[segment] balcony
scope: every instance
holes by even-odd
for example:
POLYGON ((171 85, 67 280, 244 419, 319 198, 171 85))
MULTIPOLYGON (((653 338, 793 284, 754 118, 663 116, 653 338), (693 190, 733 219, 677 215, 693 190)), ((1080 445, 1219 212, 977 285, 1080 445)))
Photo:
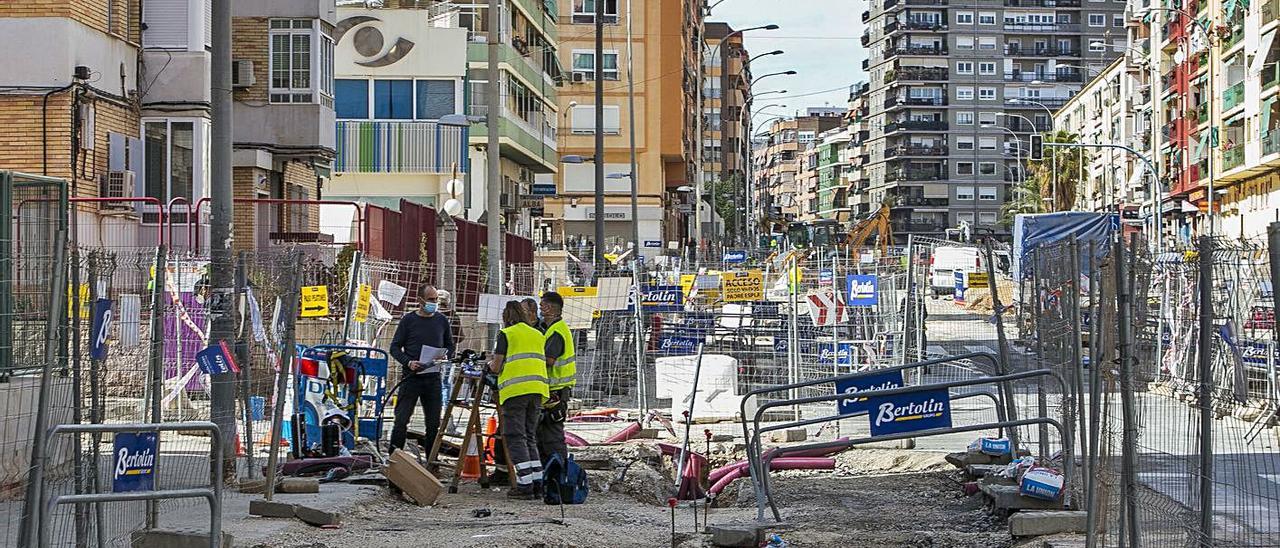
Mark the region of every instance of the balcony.
POLYGON ((947 55, 948 51, 946 47, 921 46, 911 46, 909 47, 902 47, 886 48, 885 53, 885 59, 897 56, 905 55, 918 56, 943 56, 947 55))
POLYGON ((1065 98, 1042 98, 1028 97, 1026 98, 1004 98, 1004 106, 1007 108, 1041 108, 1042 104, 1045 108, 1056 109, 1064 106, 1069 99, 1065 98), (1023 101, 1033 101, 1040 104, 1027 103, 1023 101))
POLYGON ((948 152, 947 146, 908 144, 895 146, 887 147, 884 152, 884 158, 888 158, 902 156, 946 156, 948 152))
POLYGON ((1274 154, 1280 153, 1280 130, 1271 130, 1263 135, 1262 142, 1262 156, 1268 156, 1274 154))
POLYGON ((1264 91, 1277 86, 1280 82, 1280 63, 1274 63, 1268 66, 1265 66, 1260 76, 1261 81, 1261 89, 1264 91))
POLYGON ((906 196, 890 195, 885 198, 892 208, 917 207, 947 207, 949 204, 949 198, 927 198, 919 196, 906 196))
POLYGON ((888 10, 898 5, 900 0, 884 0, 882 7, 883 10, 888 10))
POLYGON ((900 28, 899 22, 895 20, 889 20, 884 23, 883 28, 883 34, 887 35, 896 31, 900 28))
POLYGON ((1013 57, 1081 57, 1081 50, 1078 48, 1062 48, 1054 47, 1024 48, 1007 44, 1004 49, 1006 56, 1013 57))
POLYGON ((1040 23, 1018 22, 1004 22, 1004 31, 1019 33, 1041 33, 1045 32, 1056 33, 1080 33, 1080 25, 1072 23, 1040 23))
POLYGON ((866 22, 870 19, 870 11, 863 11, 861 14, 861 21, 865 23, 866 22))
POLYGON ((1227 51, 1231 49, 1236 45, 1241 42, 1245 35, 1244 26, 1241 24, 1236 24, 1231 29, 1231 33, 1223 41, 1223 51, 1227 51))
POLYGON ((898 81, 946 81, 950 78, 948 68, 944 67, 902 67, 898 69, 886 71, 884 81, 886 84, 898 81))
POLYGON ((870 59, 863 59, 861 62, 863 72, 869 70, 870 59))
POLYGON ((1240 166, 1244 163, 1244 146, 1236 146, 1222 151, 1222 160, 1223 164, 1222 171, 1229 171, 1240 166))
POLYGON ((948 5, 948 0, 906 0, 906 6, 944 6, 948 5))
POLYGON ((1081 0, 1004 0, 1005 7, 1035 7, 1062 8, 1081 7, 1081 0))
POLYGON ((869 30, 863 33, 860 37, 860 41, 861 45, 865 47, 869 45, 871 36, 869 30))
POLYGON ((1026 72, 1015 70, 1004 74, 1004 80, 1010 82, 1073 82, 1077 83, 1083 81, 1082 74, 1075 72, 1026 72))
POLYGON ((945 224, 936 222, 895 221, 891 221, 891 229, 896 233, 942 233, 948 228, 945 224))
POLYGON ((447 174, 467 164, 467 140, 464 128, 444 126, 428 121, 383 121, 343 120, 336 122, 336 156, 333 171, 351 173, 416 173, 447 174))
POLYGON ((912 120, 905 120, 889 123, 884 126, 884 132, 886 134, 902 130, 915 131, 948 131, 948 122, 944 121, 912 120))
POLYGON ((1229 111, 1243 102, 1244 82, 1243 81, 1231 86, 1223 93, 1222 104, 1222 109, 1224 112, 1229 111))
POLYGON ((901 26, 906 30, 937 32, 949 30, 946 24, 940 22, 926 21, 917 21, 909 20, 901 26))
POLYGON ((937 181, 943 179, 943 174, 941 168, 933 169, 917 169, 905 168, 907 169, 887 170, 884 178, 885 182, 914 182, 937 181))

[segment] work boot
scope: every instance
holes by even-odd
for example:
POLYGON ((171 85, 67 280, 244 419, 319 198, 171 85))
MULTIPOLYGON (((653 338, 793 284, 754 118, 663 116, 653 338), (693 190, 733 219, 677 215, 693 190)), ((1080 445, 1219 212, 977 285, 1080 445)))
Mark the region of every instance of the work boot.
POLYGON ((537 494, 533 492, 532 487, 522 486, 513 486, 507 491, 506 497, 515 500, 533 500, 537 498, 537 494))

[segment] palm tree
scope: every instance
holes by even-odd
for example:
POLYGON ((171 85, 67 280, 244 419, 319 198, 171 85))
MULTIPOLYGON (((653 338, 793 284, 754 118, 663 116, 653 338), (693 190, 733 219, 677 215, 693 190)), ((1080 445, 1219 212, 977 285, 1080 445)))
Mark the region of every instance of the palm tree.
MULTIPOLYGON (((1077 192, 1082 183, 1081 166, 1090 163, 1090 154, 1087 149, 1071 147, 1055 147, 1045 146, 1043 160, 1028 163, 1028 176, 1012 188, 1010 199, 1002 209, 1003 222, 1010 227, 1017 214, 1030 214, 1057 211, 1068 211, 1074 208, 1077 192)), ((1045 143, 1078 143, 1078 135, 1062 131, 1045 136, 1045 143)))

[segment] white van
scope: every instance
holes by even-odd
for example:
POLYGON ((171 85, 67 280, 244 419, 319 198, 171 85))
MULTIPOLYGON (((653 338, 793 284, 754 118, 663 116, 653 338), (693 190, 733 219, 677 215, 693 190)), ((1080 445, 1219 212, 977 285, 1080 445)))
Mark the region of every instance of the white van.
POLYGON ((948 295, 954 293, 955 281, 954 273, 958 271, 985 271, 985 264, 982 259, 982 255, 976 247, 953 247, 941 246, 934 249, 930 267, 932 296, 936 298, 940 295, 948 295))

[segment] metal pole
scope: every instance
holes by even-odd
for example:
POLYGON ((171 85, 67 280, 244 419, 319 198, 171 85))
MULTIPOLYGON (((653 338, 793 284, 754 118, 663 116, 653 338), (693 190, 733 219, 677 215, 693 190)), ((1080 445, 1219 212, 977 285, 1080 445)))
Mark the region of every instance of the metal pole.
POLYGON ((599 278, 606 264, 605 255, 605 200, 604 195, 605 173, 604 142, 604 83, 603 60, 603 43, 605 4, 604 0, 596 0, 594 20, 595 26, 594 81, 595 111, 594 144, 594 202, 595 216, 594 223, 595 239, 594 260, 596 277, 599 278))
MULTIPOLYGON (((502 38, 502 0, 488 0, 487 26, 487 84, 485 89, 486 101, 486 184, 487 251, 489 291, 494 294, 504 294, 503 267, 504 256, 500 198, 502 191, 499 132, 502 106, 502 75, 499 67, 502 38)), ((490 329, 491 338, 496 337, 496 324, 491 324, 490 329)))
MULTIPOLYGON (((997 374, 1006 376, 1009 372, 1009 357, 1008 341, 1004 330, 1002 306, 997 288, 994 264, 994 256, 990 238, 985 241, 986 253, 986 264, 997 332, 998 347, 997 374)), ((1017 420, 1016 404, 1014 400, 1015 394, 1012 385, 1007 382, 1001 382, 999 386, 1002 400, 1006 408, 1006 420, 1013 421, 1017 420)), ((1019 434, 1017 428, 1009 428, 1009 439, 1016 455, 1019 444, 1019 434)))
MULTIPOLYGON (((70 295, 77 295, 71 300, 69 313, 71 326, 70 343, 70 354, 72 381, 72 422, 78 424, 83 422, 83 390, 84 378, 82 365, 81 322, 80 317, 83 305, 78 297, 78 289, 81 285, 80 266, 83 260, 77 248, 70 251, 69 274, 70 295)), ((84 456, 81 436, 76 436, 71 439, 73 457, 74 491, 77 495, 86 493, 84 456)), ((81 504, 75 504, 75 541, 77 547, 88 546, 88 506, 81 504)), ((98 409, 96 386, 91 384, 91 402, 89 409, 91 417, 95 417, 98 409)), ((90 265, 89 302, 96 302, 97 295, 96 286, 93 279, 94 268, 90 265)), ((97 461, 91 459, 89 477, 96 480, 97 461)), ((96 374, 96 363, 90 375, 96 374)), ((97 256, 95 252, 90 252, 91 257, 97 256)), ((100 529, 101 521, 96 522, 100 529)), ((96 450, 97 445, 91 444, 96 450)))
MULTIPOLYGON (((279 315, 285 322, 285 331, 281 342, 282 348, 272 405, 271 438, 267 465, 264 498, 269 501, 273 499, 282 433, 283 413, 288 385, 294 365, 296 349, 295 345, 296 319, 300 302, 300 288, 302 264, 302 253, 295 250, 289 262, 293 270, 289 275, 288 293, 279 301, 283 309, 279 315)), ((295 445, 300 440, 294 440, 295 445)))
MULTIPOLYGON (((246 461, 246 471, 249 478, 253 477, 257 474, 253 450, 253 424, 249 382, 250 376, 250 345, 249 341, 252 336, 252 328, 247 317, 249 313, 246 309, 244 314, 239 316, 234 350, 235 358, 241 369, 239 388, 239 396, 242 408, 241 419, 244 424, 244 433, 242 440, 245 447, 246 461)), ((238 255, 235 272, 235 281, 237 294, 244 298, 247 294, 248 288, 246 268, 247 252, 241 251, 238 255)))
POLYGON ((647 398, 647 381, 645 377, 645 370, 646 366, 645 357, 644 332, 642 304, 643 291, 640 284, 639 262, 633 270, 633 282, 637 296, 634 309, 635 334, 635 349, 637 396, 637 406, 642 416, 648 412, 647 398))
MULTIPOLYGON (((1198 342, 1198 400, 1200 425, 1199 453, 1199 515, 1200 545, 1212 547, 1214 535, 1212 527, 1213 517, 1213 418, 1211 386, 1212 349, 1213 341, 1213 311, 1212 296, 1214 243, 1210 236, 1201 236, 1199 241, 1198 264, 1199 325, 1198 342)), ((1273 234, 1269 228, 1269 239, 1273 234)), ((1274 262, 1270 268, 1276 269, 1274 262)))
MULTIPOLYGON (((1080 257, 1081 247, 1077 238, 1073 235, 1069 248, 1071 255, 1069 272, 1072 277, 1068 286, 1071 291, 1071 327, 1072 331, 1071 346, 1072 359, 1071 363, 1076 413, 1075 422, 1079 427, 1073 428, 1078 431, 1080 452, 1087 458, 1082 458, 1083 477, 1090 478, 1093 468, 1087 457, 1090 453, 1091 447, 1088 437, 1088 431, 1096 428, 1096 424, 1085 422, 1085 387, 1081 350, 1082 342, 1080 282, 1082 272, 1080 257)), ((1091 501, 1087 487, 1085 501, 1091 501)))
MULTIPOLYGON (((210 325, 208 343, 215 345, 222 341, 232 340, 234 336, 234 318, 233 314, 234 288, 232 252, 233 195, 232 172, 232 90, 231 86, 232 52, 232 0, 212 0, 211 111, 211 219, 210 265, 211 305, 209 311, 210 325)), ((211 375, 210 406, 210 420, 218 426, 223 447, 231 447, 236 434, 235 413, 235 373, 211 375)), ((235 451, 229 451, 222 454, 226 476, 235 477, 235 451)))
POLYGON ((344 314, 343 331, 342 339, 340 344, 346 344, 351 338, 351 331, 355 322, 353 321, 360 282, 359 276, 362 260, 362 251, 356 250, 353 255, 348 274, 348 282, 347 301, 344 314))
POLYGON ((1123 492, 1126 544, 1131 548, 1140 547, 1139 523, 1137 511, 1137 484, 1136 475, 1137 441, 1136 409, 1132 373, 1132 325, 1130 301, 1132 297, 1127 282, 1127 266, 1124 255, 1125 249, 1123 238, 1115 239, 1113 258, 1117 291, 1118 335, 1118 347, 1120 367, 1120 385, 1123 427, 1122 446, 1122 462, 1123 492))
MULTIPOLYGON (((1035 294, 1037 304, 1033 313, 1035 320, 1035 340, 1034 353, 1037 361, 1043 364, 1044 360, 1044 334, 1040 329, 1041 325, 1039 313, 1042 305, 1039 300, 1041 284, 1041 248, 1038 247, 1032 251, 1032 276, 1033 282, 1032 287, 1035 294)), ((1035 387, 1036 393, 1037 412, 1044 417, 1048 417, 1048 403, 1043 379, 1037 379, 1035 387)), ((1049 455, 1048 434, 1048 425, 1041 424, 1037 430, 1039 455, 1049 455)))
POLYGON ((641 263, 640 256, 642 245, 640 237, 638 210, 638 191, 639 179, 636 146, 635 95, 633 69, 632 18, 632 5, 635 0, 628 0, 627 5, 626 44, 628 93, 629 143, 631 194, 632 234, 634 249, 633 253, 634 269, 638 270, 641 263))
POLYGON ((675 483, 678 489, 682 481, 685 463, 688 459, 688 449, 691 425, 692 425, 694 408, 697 398, 698 386, 703 357, 704 344, 699 343, 693 379, 689 396, 689 403, 685 418, 685 433, 680 455, 680 458, 677 463, 677 472, 675 478, 675 483))
MULTIPOLYGON (((148 359, 149 419, 151 423, 162 423, 162 414, 161 401, 163 397, 164 317, 164 299, 167 269, 167 248, 163 245, 159 245, 156 252, 153 285, 151 294, 150 343, 148 359)), ((148 529, 158 529, 158 504, 154 501, 148 501, 146 507, 148 529)))
MULTIPOLYGON (((1102 276, 1096 257, 1097 242, 1091 240, 1088 245, 1089 295, 1090 322, 1089 331, 1089 379, 1090 404, 1089 409, 1089 424, 1093 425, 1089 432, 1089 443, 1086 453, 1090 470, 1097 470, 1100 428, 1099 423, 1101 407, 1100 370, 1100 353, 1095 350, 1099 348, 1098 331, 1100 306, 1099 299, 1102 276)), ((1097 474, 1086 474, 1086 547, 1091 548, 1096 547, 1096 522, 1097 518, 1096 497, 1097 474)))
MULTIPOLYGON (((90 422, 97 425, 103 422, 103 404, 101 390, 101 378, 104 361, 90 358, 90 422)), ((95 252, 90 254, 87 264, 89 292, 88 304, 91 315, 96 311, 96 301, 104 297, 99 288, 102 263, 106 259, 99 253, 95 252)), ((101 434, 90 435, 90 465, 88 469, 92 494, 101 493, 101 479, 99 473, 101 458, 101 434)), ((80 312, 85 304, 77 297, 73 322, 76 327, 72 337, 74 344, 73 351, 78 369, 82 351, 80 340, 80 312)), ((97 547, 106 546, 106 537, 103 525, 105 521, 103 504, 94 504, 94 528, 97 547)), ((77 252, 72 255, 77 257, 72 264, 72 276, 76 281, 73 287, 79 288, 79 261, 77 252)), ((83 526, 88 525, 77 523, 77 532, 83 526)), ((76 446, 80 445, 80 437, 76 436, 76 446)), ((92 338, 98 335, 91 332, 89 336, 92 338)), ((77 447, 77 459, 81 458, 77 447)))

